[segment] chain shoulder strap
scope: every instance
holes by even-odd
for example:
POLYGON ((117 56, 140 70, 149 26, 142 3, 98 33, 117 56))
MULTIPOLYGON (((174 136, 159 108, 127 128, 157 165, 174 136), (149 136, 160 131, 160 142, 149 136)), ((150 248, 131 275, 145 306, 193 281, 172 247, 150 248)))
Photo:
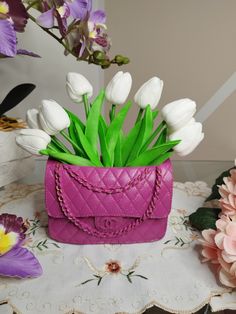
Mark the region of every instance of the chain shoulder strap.
POLYGON ((134 219, 134 221, 122 227, 118 230, 113 231, 109 232, 103 232, 93 228, 89 225, 77 217, 71 212, 65 199, 63 195, 63 191, 61 171, 62 167, 58 162, 55 169, 55 176, 56 192, 58 201, 61 209, 65 216, 76 226, 88 234, 97 237, 103 238, 108 237, 112 238, 113 237, 121 236, 133 230, 146 220, 150 218, 155 208, 157 200, 158 202, 161 185, 161 178, 162 178, 160 170, 156 166, 155 171, 156 176, 155 177, 154 190, 149 204, 147 209, 141 217, 134 219))
POLYGON ((151 172, 151 168, 150 167, 146 168, 138 175, 131 180, 125 185, 122 187, 109 188, 97 187, 81 177, 75 172, 67 166, 66 165, 62 165, 62 167, 66 170, 68 174, 80 184, 88 189, 93 191, 95 192, 109 194, 121 193, 127 191, 138 184, 142 181, 146 179, 151 172))

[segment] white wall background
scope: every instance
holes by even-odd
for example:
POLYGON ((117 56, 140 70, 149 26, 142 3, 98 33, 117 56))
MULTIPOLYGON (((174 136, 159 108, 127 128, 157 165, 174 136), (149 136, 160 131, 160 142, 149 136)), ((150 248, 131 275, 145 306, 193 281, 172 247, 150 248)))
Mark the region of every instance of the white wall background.
MULTIPOLYGON (((0 73, 0 84, 1 88, 0 95, 0 100, 2 100, 9 90, 20 83, 33 83, 37 86, 36 90, 17 107, 8 113, 9 116, 25 118, 26 109, 34 107, 39 107, 41 99, 55 99, 58 103, 71 109, 76 113, 83 115, 83 108, 71 103, 66 93, 65 87, 65 77, 68 72, 72 71, 79 72, 86 76, 94 86, 94 94, 96 94, 103 84, 104 71, 93 65, 89 65, 84 62, 78 62, 73 56, 64 56, 64 51, 62 46, 58 42, 43 31, 35 24, 29 21, 25 33, 18 35, 19 43, 18 47, 27 49, 39 54, 42 58, 35 58, 18 56, 13 59, 9 59, 1 60, 0 73)), ((94 0, 94 9, 104 7, 103 0, 94 0)))

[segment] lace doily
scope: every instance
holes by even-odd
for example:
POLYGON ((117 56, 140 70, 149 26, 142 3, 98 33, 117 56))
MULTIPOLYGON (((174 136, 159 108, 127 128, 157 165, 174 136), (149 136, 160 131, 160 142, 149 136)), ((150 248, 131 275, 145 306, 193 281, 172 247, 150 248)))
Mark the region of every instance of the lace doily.
POLYGON ((230 290, 218 284, 215 277, 206 264, 201 264, 196 244, 199 234, 188 224, 188 215, 203 204, 205 198, 209 193, 209 189, 203 182, 182 184, 175 182, 172 210, 169 220, 168 230, 164 238, 158 242, 130 245, 90 245, 85 246, 69 245, 58 243, 48 238, 45 227, 47 223, 47 216, 44 210, 44 198, 42 186, 11 185, 5 191, 1 191, 0 213, 6 212, 13 213, 28 219, 30 226, 27 247, 35 253, 43 266, 44 273, 41 278, 25 280, 12 279, 0 279, 0 302, 8 302, 8 306, 17 313, 26 314, 92 313, 99 314, 126 313, 142 313, 149 307, 155 305, 172 313, 193 313, 208 303, 212 304, 214 310, 229 308, 230 303, 232 307, 232 300, 227 303, 230 290))

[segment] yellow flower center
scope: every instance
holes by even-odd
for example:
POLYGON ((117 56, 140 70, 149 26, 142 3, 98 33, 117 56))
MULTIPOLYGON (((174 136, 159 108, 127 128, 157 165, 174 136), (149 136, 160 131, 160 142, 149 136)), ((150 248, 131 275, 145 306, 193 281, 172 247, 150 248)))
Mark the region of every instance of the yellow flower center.
POLYGON ((5 232, 5 228, 4 227, 0 225, 0 255, 2 255, 6 253, 12 249, 17 242, 18 240, 18 234, 14 232, 10 232, 6 234, 5 232))
POLYGON ((65 7, 63 6, 61 6, 57 8, 57 10, 60 16, 63 17, 65 13, 65 7))
POLYGON ((7 3, 5 2, 0 2, 0 13, 5 14, 7 14, 9 11, 9 7, 7 3))

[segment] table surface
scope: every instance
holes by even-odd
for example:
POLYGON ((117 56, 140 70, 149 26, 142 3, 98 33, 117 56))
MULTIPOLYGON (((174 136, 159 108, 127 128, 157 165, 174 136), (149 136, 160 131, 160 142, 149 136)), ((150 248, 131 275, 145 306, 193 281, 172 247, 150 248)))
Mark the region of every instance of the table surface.
MULTIPOLYGON (((154 305, 169 312, 186 314, 196 312, 209 302, 214 311, 229 309, 236 310, 236 294, 220 285, 207 265, 200 262, 198 243, 199 234, 188 223, 188 215, 204 203, 204 199, 209 195, 210 189, 204 182, 198 182, 175 183, 172 209, 165 237, 160 241, 146 244, 124 245, 77 246, 58 243, 47 237, 47 216, 44 209, 44 193, 42 184, 35 184, 42 181, 43 175, 44 161, 40 160, 36 164, 36 170, 31 176, 16 184, 11 184, 0 192, 0 213, 6 212, 16 214, 28 219, 31 223, 30 238, 26 245, 39 259, 45 272, 41 278, 25 280, 11 279, 1 279, 0 284, 0 303, 8 301, 8 305, 0 306, 0 314, 12 313, 13 309, 16 313, 27 314, 88 313, 102 314, 125 313, 142 313, 148 308, 154 305), (106 271, 105 266, 107 262, 112 260, 118 262, 122 270, 115 275, 106 271), (126 276, 132 271, 131 278, 126 276)), ((233 166, 233 163, 221 162, 205 164, 209 177, 213 181, 222 171, 233 166), (213 178, 213 168, 218 170, 213 178)), ((192 173, 200 175, 198 168, 202 162, 188 163, 192 173)), ((173 165, 181 173, 178 162, 173 165)))

